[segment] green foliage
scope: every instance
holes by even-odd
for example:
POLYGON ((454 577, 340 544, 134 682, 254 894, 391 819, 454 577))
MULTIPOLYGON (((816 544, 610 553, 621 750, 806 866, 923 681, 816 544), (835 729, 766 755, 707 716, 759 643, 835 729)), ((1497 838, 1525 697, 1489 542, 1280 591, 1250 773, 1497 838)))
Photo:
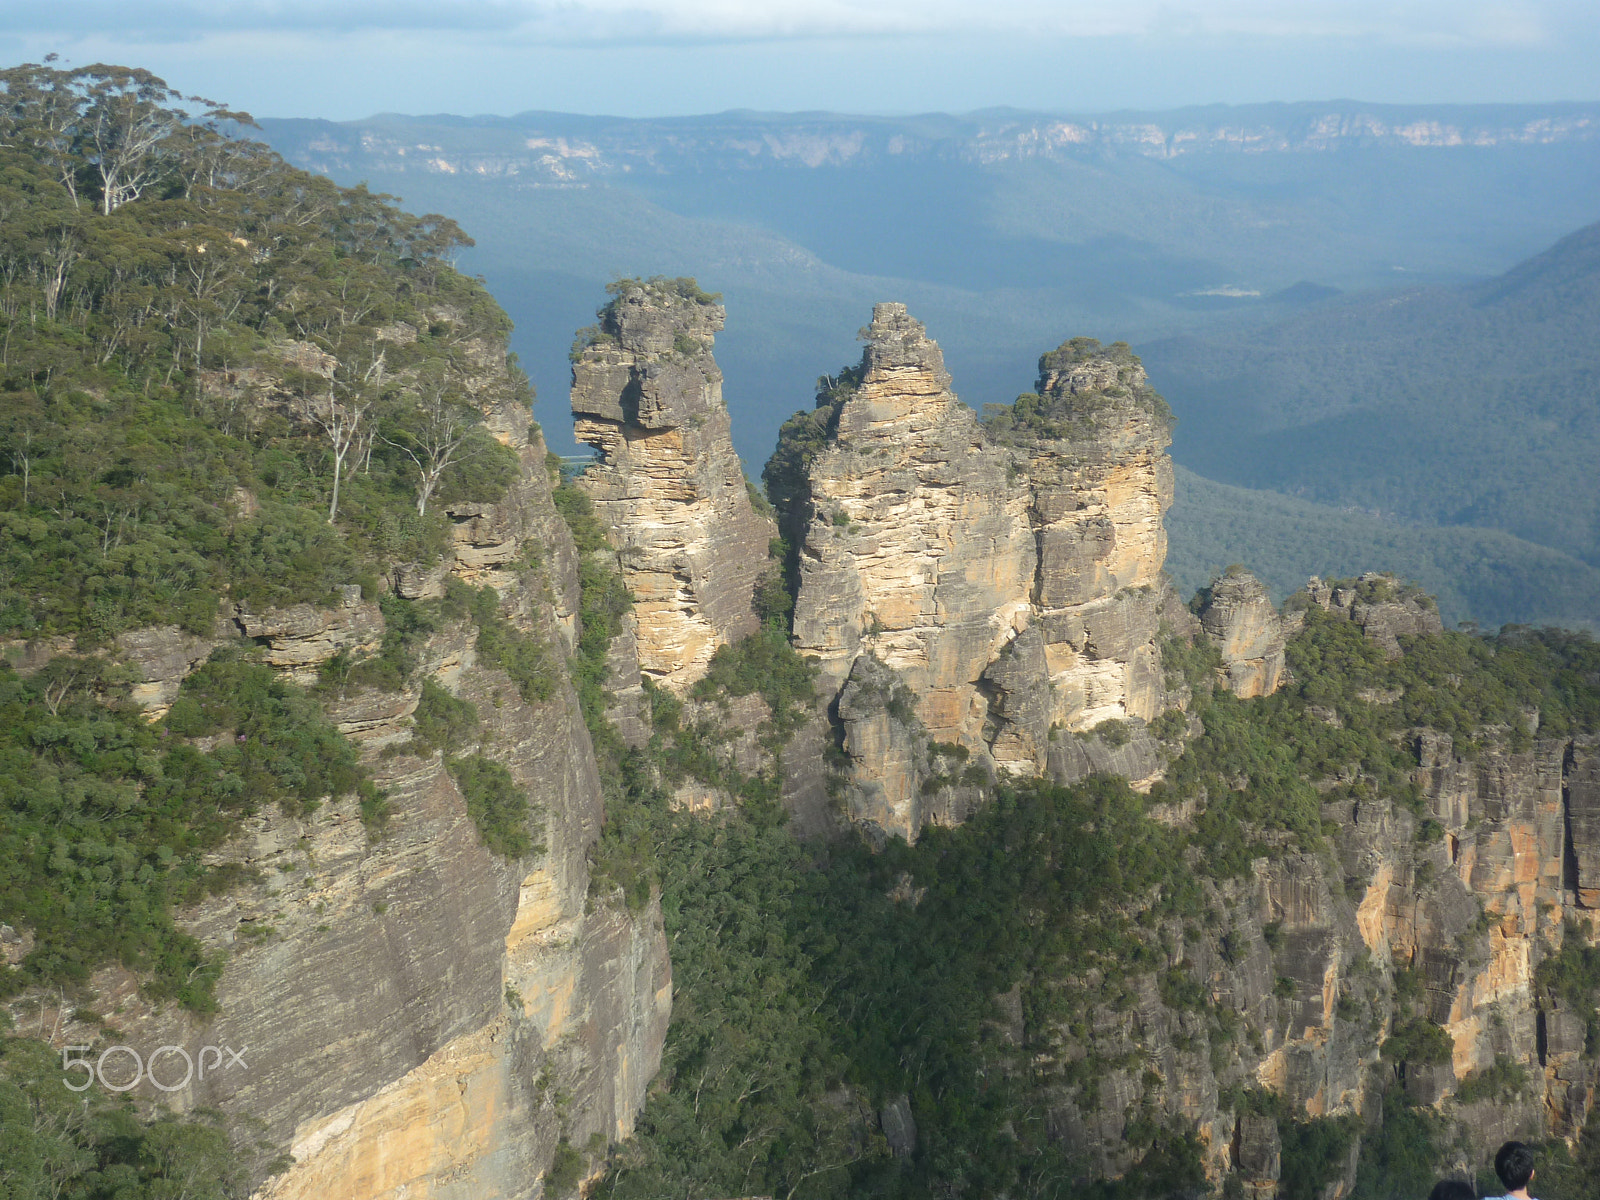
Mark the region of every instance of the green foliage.
POLYGON ((1400 1088, 1392 1088, 1382 1096, 1382 1122, 1362 1137, 1356 1180, 1351 1193, 1352 1200, 1411 1200, 1427 1194, 1438 1177, 1448 1142, 1443 1119, 1429 1110, 1411 1105, 1400 1088))
POLYGON ((1587 1046, 1591 1051, 1600 1045, 1600 1015, 1597 1011, 1597 1004, 1600 1000, 1600 949, 1591 944, 1587 931, 1574 920, 1564 924, 1562 949, 1539 964, 1535 974, 1535 983, 1544 993, 1558 999, 1563 1007, 1583 1017, 1587 1024, 1587 1046))
MULTIPOLYGON (((641 289, 656 299, 669 301, 681 299, 706 308, 721 303, 721 293, 706 293, 692 277, 653 276, 647 279, 634 277, 617 278, 606 285, 606 292, 613 298, 596 311, 597 323, 578 330, 568 357, 572 362, 577 363, 590 346, 617 345, 619 332, 617 322, 616 309, 622 294, 635 289, 641 289)), ((674 349, 680 354, 690 356, 703 352, 704 346, 697 340, 680 332, 674 336, 674 349)))
POLYGON ((230 1128, 218 1112, 202 1110, 180 1117, 161 1111, 145 1117, 125 1098, 109 1096, 96 1085, 79 1094, 65 1088, 64 1081, 82 1083, 81 1067, 64 1076, 60 1049, 29 1039, 0 1036, 0 1194, 8 1200, 156 1200, 245 1200, 254 1175, 282 1170, 288 1162, 275 1148, 250 1136, 242 1124, 230 1128))
POLYGON ((1305 1120, 1279 1118, 1279 1130, 1281 1147, 1279 1193, 1283 1200, 1321 1200, 1327 1186, 1341 1177, 1348 1160, 1348 1153, 1359 1131, 1359 1121, 1351 1116, 1305 1120))
POLYGON ((1453 1044, 1448 1034, 1438 1025, 1424 1018, 1413 1017, 1398 1019, 1380 1049, 1382 1058, 1400 1068, 1409 1065, 1443 1064, 1451 1061, 1453 1044))
POLYGON ((1360 1129, 1359 1121, 1352 1116, 1308 1119, 1292 1108, 1279 1094, 1260 1088, 1231 1089, 1218 1098, 1221 1104, 1240 1114, 1250 1113, 1273 1118, 1278 1128, 1280 1147, 1279 1194, 1286 1200, 1320 1200, 1327 1186, 1342 1175, 1350 1148, 1360 1129))
POLYGON ((1305 849, 1322 843, 1322 806, 1327 800, 1378 798, 1422 815, 1407 731, 1427 726, 1452 735, 1459 750, 1471 754, 1488 727, 1502 726, 1513 749, 1529 740, 1527 711, 1537 710, 1540 730, 1557 736, 1600 726, 1594 677, 1600 645, 1586 635, 1512 628, 1491 639, 1450 632, 1412 640, 1405 655, 1392 661, 1354 625, 1310 608, 1303 629, 1286 650, 1295 683, 1270 697, 1246 703, 1205 686, 1216 654, 1201 638, 1194 647, 1169 637, 1161 643, 1168 679, 1193 686, 1204 733, 1188 744, 1151 793, 1154 800, 1203 800, 1194 840, 1204 848, 1208 869, 1220 875, 1247 875, 1251 858, 1267 851, 1259 831, 1286 830, 1305 849), (1362 698, 1374 693, 1400 693, 1391 705, 1362 698))
POLYGON ((583 1155, 573 1148, 565 1137, 558 1144, 550 1166, 544 1177, 544 1191, 554 1200, 559 1200, 575 1192, 584 1175, 585 1163, 583 1155))
POLYGON ((481 663, 505 672, 516 685, 523 700, 530 705, 542 704, 554 694, 558 680, 557 669, 547 645, 536 634, 522 630, 499 614, 499 595, 492 586, 473 588, 453 578, 448 583, 442 611, 446 616, 471 619, 479 631, 475 645, 481 663))
MULTIPOLYGON (((1563 1141, 1553 1140, 1542 1147, 1537 1163, 1537 1188, 1541 1200, 1600 1200, 1600 1117, 1592 1109, 1588 1121, 1580 1136, 1575 1151, 1570 1151, 1563 1141)), ((1484 1195, 1492 1195, 1493 1191, 1483 1191, 1484 1195)))
POLYGON ((1458 1087, 1454 1096, 1458 1103, 1467 1104, 1486 1099, 1501 1104, 1513 1104, 1527 1089, 1528 1079, 1522 1065, 1504 1055, 1497 1055, 1493 1065, 1471 1073, 1458 1087))
POLYGON ((469 701, 456 697, 432 679, 424 679, 421 698, 413 715, 413 732, 406 751, 422 757, 441 751, 448 756, 476 740, 481 729, 477 707, 469 701))
POLYGON ((1166 686, 1171 690, 1186 684, 1197 692, 1210 691, 1215 679, 1215 672, 1221 665, 1220 652, 1208 638, 1201 636, 1190 641, 1176 636, 1164 624, 1161 633, 1160 648, 1166 686))
MULTIPOLYGON (((844 1113, 816 1103, 841 1068, 819 1009, 826 997, 813 978, 794 915, 809 882, 803 850, 767 810, 737 810, 711 818, 670 811, 658 800, 648 806, 660 870, 663 915, 674 952, 674 1017, 665 1046, 661 1079, 639 1118, 638 1131, 594 1194, 609 1198, 770 1193, 781 1180, 784 1193, 816 1169, 851 1157, 844 1113)), ((840 1172, 816 1179, 819 1186, 848 1178, 840 1172)))
MULTIPOLYGON (((781 566, 776 569, 767 571, 757 580, 752 593, 752 608, 763 626, 787 630, 791 624, 794 599, 786 584, 781 566)), ((778 539, 778 552, 773 557, 781 564, 785 558, 788 546, 778 539)))
POLYGON ((1003 446, 1039 439, 1069 439, 1095 435, 1097 426, 1129 405, 1140 409, 1169 429, 1173 421, 1172 411, 1163 398, 1143 379, 1141 363, 1125 341, 1103 346, 1094 338, 1076 337, 1040 357, 1036 391, 1019 395, 1013 405, 985 404, 983 422, 990 437, 1003 446), (1058 376, 1091 361, 1115 368, 1115 379, 1102 389, 1076 391, 1066 387, 1051 387, 1058 376))
POLYGON ((702 289, 693 277, 670 277, 658 275, 647 278, 625 277, 616 279, 606 285, 607 294, 615 298, 633 289, 641 289, 652 295, 685 299, 701 306, 710 307, 721 303, 722 297, 720 293, 709 293, 702 289))
POLYGON ((1108 719, 1097 724, 1090 732, 1091 736, 1098 738, 1110 747, 1117 748, 1127 745, 1131 738, 1131 730, 1128 721, 1117 719, 1108 719))
POLYGON ((507 320, 478 284, 454 273, 448 261, 469 240, 445 217, 410 217, 365 188, 346 189, 289 167, 263 146, 187 120, 175 95, 151 75, 139 120, 158 135, 140 157, 140 187, 109 183, 86 129, 115 127, 93 98, 108 67, 65 71, 29 64, 0 74, 0 346, 0 632, 10 636, 74 635, 83 649, 107 644, 127 629, 176 621, 194 633, 210 634, 222 602, 260 607, 325 601, 336 586, 378 576, 388 562, 433 559, 444 544, 447 521, 426 500, 497 500, 517 470, 515 455, 481 430, 482 406, 530 399, 519 373, 475 380, 470 345, 506 338, 507 320))
POLYGON ((707 674, 690 689, 695 699, 716 700, 759 693, 766 702, 769 713, 769 735, 780 747, 808 718, 816 701, 814 686, 818 665, 796 652, 783 632, 770 624, 734 645, 718 647, 708 665, 707 674))
POLYGON ((1188 729, 1188 717, 1182 709, 1172 708, 1166 710, 1150 722, 1149 729, 1152 735, 1160 741, 1169 742, 1179 742, 1188 729))
POLYGON ((707 674, 690 689, 692 699, 715 703, 726 713, 729 699, 760 693, 769 713, 758 729, 759 742, 769 757, 769 766, 751 776, 740 769, 726 748, 738 731, 705 716, 690 724, 683 722, 683 706, 667 692, 650 688, 653 735, 645 754, 665 783, 674 785, 691 778, 726 791, 747 805, 775 806, 780 791, 782 750, 813 710, 816 663, 797 654, 781 630, 772 624, 732 645, 718 648, 708 666, 707 674))
POLYGON ((251 660, 239 647, 223 647, 187 678, 164 723, 171 733, 187 739, 223 735, 224 741, 213 754, 237 777, 241 790, 254 804, 276 801, 292 815, 310 813, 326 797, 357 791, 364 777, 355 747, 328 722, 313 699, 269 667, 251 660))
POLYGON ((482 842, 489 850, 506 858, 518 858, 544 851, 543 845, 535 843, 529 831, 530 806, 527 797, 517 785, 506 767, 480 754, 448 759, 447 768, 465 798, 469 817, 473 820, 482 842))
POLYGON ((385 630, 379 653, 373 658, 350 664, 349 684, 397 692, 409 681, 417 666, 416 654, 436 628, 432 612, 423 604, 388 592, 380 598, 380 606, 385 622, 385 630))
POLYGON ((151 727, 133 707, 115 702, 118 678, 95 660, 60 658, 26 679, 0 666, 0 909, 36 932, 37 944, 18 970, 0 980, 0 989, 36 983, 80 985, 96 965, 112 959, 150 975, 149 992, 207 1012, 222 965, 173 924, 173 909, 244 879, 241 868, 206 868, 203 858, 236 832, 241 818, 272 802, 304 815, 329 796, 351 792, 379 801, 354 752, 306 693, 234 648, 224 648, 187 679, 164 723, 151 727), (202 738, 215 745, 204 751, 190 740, 202 738))

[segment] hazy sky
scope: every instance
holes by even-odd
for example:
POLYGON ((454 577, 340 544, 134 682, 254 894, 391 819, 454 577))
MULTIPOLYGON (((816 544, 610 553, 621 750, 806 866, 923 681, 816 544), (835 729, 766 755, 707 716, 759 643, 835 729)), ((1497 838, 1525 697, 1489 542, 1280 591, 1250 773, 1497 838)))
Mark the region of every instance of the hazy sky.
POLYGON ((997 105, 1079 111, 1221 102, 1355 98, 1376 102, 1600 99, 1600 0, 874 0, 256 0, 0 0, 0 62, 15 63, 55 51, 74 64, 107 61, 150 67, 176 87, 267 116, 361 117, 378 111, 505 113, 536 109, 640 115, 683 114, 741 108, 875 112, 962 111, 997 105))

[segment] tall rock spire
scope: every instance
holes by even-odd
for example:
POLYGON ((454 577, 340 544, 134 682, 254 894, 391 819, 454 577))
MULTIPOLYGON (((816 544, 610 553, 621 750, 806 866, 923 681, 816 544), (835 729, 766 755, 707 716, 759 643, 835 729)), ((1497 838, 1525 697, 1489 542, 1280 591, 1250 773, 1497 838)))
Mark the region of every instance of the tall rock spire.
POLYGON ((991 773, 1076 779, 1093 770, 1113 770, 1139 780, 1160 770, 1153 743, 1141 730, 1165 705, 1156 636, 1164 594, 1162 513, 1172 500, 1168 412, 1127 347, 1077 339, 1042 357, 1037 391, 981 420, 954 395, 939 349, 901 304, 876 305, 861 363, 825 383, 817 411, 790 421, 767 473, 796 553, 795 645, 822 660, 821 683, 835 703, 847 759, 846 808, 854 818, 912 839, 928 821, 961 820, 977 796, 961 794, 991 773), (1057 736, 1063 731, 1089 733, 1105 721, 1132 722, 1105 746, 1057 736))
POLYGON ((725 309, 688 279, 618 284, 574 363, 571 398, 577 438, 597 449, 599 461, 580 478, 617 548, 624 578, 633 596, 639 666, 646 676, 679 693, 701 677, 714 650, 758 628, 751 593, 768 563, 768 545, 776 531, 770 519, 755 512, 741 466, 731 442, 729 415, 721 393, 722 375, 711 353, 715 333, 723 327, 725 309))

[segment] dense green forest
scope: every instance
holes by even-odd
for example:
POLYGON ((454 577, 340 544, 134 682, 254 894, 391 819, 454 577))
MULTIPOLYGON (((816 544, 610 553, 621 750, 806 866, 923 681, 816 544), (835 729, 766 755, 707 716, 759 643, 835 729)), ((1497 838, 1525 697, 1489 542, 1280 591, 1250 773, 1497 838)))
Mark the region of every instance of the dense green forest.
MULTIPOLYGON (((1425 524, 1497 529, 1600 566, 1600 477, 1593 469, 1600 447, 1600 249, 1600 225, 1591 225, 1495 280, 1472 287, 1415 289, 1324 302, 1289 320, 1254 331, 1180 338, 1141 346, 1141 354, 1181 419, 1177 456, 1184 465, 1212 479, 1425 524)), ((1567 598, 1559 590, 1546 596, 1543 576, 1531 572, 1520 581, 1544 615, 1556 615, 1567 598)))
POLYGON ((19 67, 0 74, 5 102, 0 149, 0 515, 0 637, 70 635, 82 650, 106 645, 125 629, 168 621, 209 633, 222 600, 264 607, 325 598, 337 584, 370 583, 379 563, 436 557, 446 522, 438 507, 453 498, 494 499, 514 473, 514 459, 481 428, 485 408, 530 397, 484 395, 489 384, 469 362, 476 343, 504 340, 508 321, 481 286, 453 271, 449 259, 469 240, 445 217, 411 217, 366 188, 346 189, 289 167, 260 144, 239 137, 249 118, 206 104, 188 120, 176 94, 146 73, 115 68, 19 67))
POLYGON ((1471 620, 1483 626, 1551 623, 1594 630, 1600 627, 1600 569, 1568 554, 1495 529, 1405 523, 1355 511, 1344 511, 1286 495, 1216 483, 1179 466, 1175 502, 1165 517, 1170 542, 1166 568, 1181 595, 1191 595, 1232 563, 1246 563, 1281 601, 1315 574, 1325 578, 1353 576, 1368 570, 1386 570, 1419 583, 1436 598, 1445 624, 1471 620))

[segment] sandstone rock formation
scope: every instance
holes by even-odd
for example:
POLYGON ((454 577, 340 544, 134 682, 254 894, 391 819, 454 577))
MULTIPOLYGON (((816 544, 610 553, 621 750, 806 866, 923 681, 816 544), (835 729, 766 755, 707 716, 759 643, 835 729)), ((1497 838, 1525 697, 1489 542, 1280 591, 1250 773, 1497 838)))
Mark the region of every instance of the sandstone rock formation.
MULTIPOLYGON (((671 1000, 671 975, 659 906, 630 912, 619 899, 589 894, 589 853, 603 821, 603 803, 591 741, 561 663, 577 643, 579 556, 552 499, 545 448, 525 405, 494 407, 485 401, 495 434, 518 453, 522 471, 501 502, 450 507, 451 535, 440 563, 397 567, 388 585, 410 598, 438 597, 451 577, 496 590, 501 618, 544 644, 557 680, 549 699, 527 703, 506 673, 479 660, 471 621, 445 619, 417 650, 418 666, 401 691, 353 690, 326 699, 329 717, 358 742, 393 811, 381 840, 370 837, 353 796, 332 800, 307 818, 264 809, 215 857, 259 871, 259 879, 181 913, 182 926, 228 959, 216 992, 221 1012, 204 1020, 147 1002, 136 977, 119 967, 103 969, 92 982, 126 1045, 181 1047, 198 1061, 202 1046, 244 1047, 248 1067, 213 1071, 166 1095, 142 1083, 138 1094, 185 1111, 204 1106, 260 1124, 262 1137, 292 1152, 295 1162, 260 1194, 280 1200, 521 1197, 536 1189, 564 1137, 577 1145, 626 1137, 659 1065, 671 1000), (475 705, 483 723, 469 752, 503 765, 532 806, 536 847, 522 858, 506 859, 486 849, 443 757, 408 752, 409 726, 425 677, 475 705)), ((211 639, 168 628, 125 633, 117 646, 135 678, 134 698, 157 716, 169 706, 182 680, 223 637, 254 639, 268 665, 306 683, 337 653, 370 653, 384 638, 384 613, 352 584, 334 606, 228 613, 211 639)), ((71 1010, 60 1014, 63 1037, 75 1034, 71 1010)))
POLYGON ((799 544, 794 636, 797 647, 821 660, 822 684, 843 727, 843 748, 851 764, 846 804, 852 817, 908 838, 954 804, 926 753, 912 752, 907 724, 861 702, 863 684, 882 696, 902 687, 911 699, 906 714, 926 743, 959 746, 983 772, 1038 776, 1057 761, 1068 778, 1088 773, 1083 756, 1052 755, 1056 737, 1131 718, 1138 729, 1164 707, 1156 637, 1164 595, 1161 571, 1166 545, 1161 515, 1173 497, 1166 411, 1127 348, 1074 341, 1040 360, 1040 396, 985 423, 956 399, 938 347, 900 303, 876 305, 862 362, 838 381, 796 435, 813 441, 781 447, 767 475, 786 499, 785 528, 799 544))
POLYGON ((1345 583, 1326 583, 1313 576, 1304 590, 1305 598, 1333 616, 1352 621, 1370 638, 1382 645, 1389 657, 1394 658, 1401 654, 1399 636, 1418 636, 1441 631, 1442 625, 1436 603, 1418 588, 1404 583, 1390 573, 1370 572, 1345 583))
POLYGON ((1300 1115, 1370 1114, 1394 1068, 1378 1051, 1398 1019, 1393 982, 1403 972, 1416 982, 1415 1009, 1443 1030, 1450 1051, 1445 1062, 1410 1066, 1403 1083, 1412 1101, 1438 1107, 1466 1130, 1474 1147, 1512 1138, 1577 1137, 1596 1102, 1596 1067, 1584 1044, 1589 1013, 1575 1013, 1535 984, 1535 968, 1563 945, 1572 922, 1594 931, 1594 739, 1544 739, 1516 751, 1501 737, 1462 754, 1445 735, 1424 731, 1414 743, 1420 814, 1380 801, 1341 799, 1324 808, 1325 827, 1336 830, 1331 856, 1275 850, 1254 862, 1252 878, 1216 884, 1227 922, 1215 935, 1173 934, 1183 972, 1198 982, 1223 1021, 1164 1002, 1153 979, 1135 985, 1133 995, 1099 1001, 1075 1031, 1029 1023, 1021 1035, 1041 1063, 1067 1057, 1136 1065, 1101 1071, 1088 1106, 1065 1087, 1048 1120, 1066 1147, 1116 1174, 1130 1163, 1121 1139, 1131 1119, 1154 1112, 1198 1129, 1213 1180, 1233 1174, 1253 1196, 1276 1194, 1279 1145, 1270 1121, 1223 1104, 1225 1085, 1269 1088, 1300 1115), (1500 1063, 1514 1064, 1526 1081, 1511 1093, 1461 1102, 1453 1099, 1465 1080, 1500 1063), (1205 1040, 1226 1047, 1220 1056, 1206 1053, 1205 1040))
POLYGON ((580 480, 607 526, 635 603, 633 614, 638 664, 646 676, 680 694, 701 676, 714 650, 754 630, 758 623, 752 607, 753 585, 767 569, 767 547, 776 531, 770 520, 753 511, 748 485, 730 439, 728 411, 721 395, 722 377, 711 352, 714 335, 723 326, 724 309, 687 281, 654 281, 622 287, 600 315, 600 323, 573 367, 572 405, 577 438, 596 448, 598 461, 580 480))
POLYGON ((1263 696, 1276 692, 1285 672, 1285 632, 1283 622, 1261 582, 1245 570, 1231 570, 1210 584, 1199 618, 1204 633, 1217 646, 1222 658, 1222 672, 1227 688, 1242 699, 1263 696))

